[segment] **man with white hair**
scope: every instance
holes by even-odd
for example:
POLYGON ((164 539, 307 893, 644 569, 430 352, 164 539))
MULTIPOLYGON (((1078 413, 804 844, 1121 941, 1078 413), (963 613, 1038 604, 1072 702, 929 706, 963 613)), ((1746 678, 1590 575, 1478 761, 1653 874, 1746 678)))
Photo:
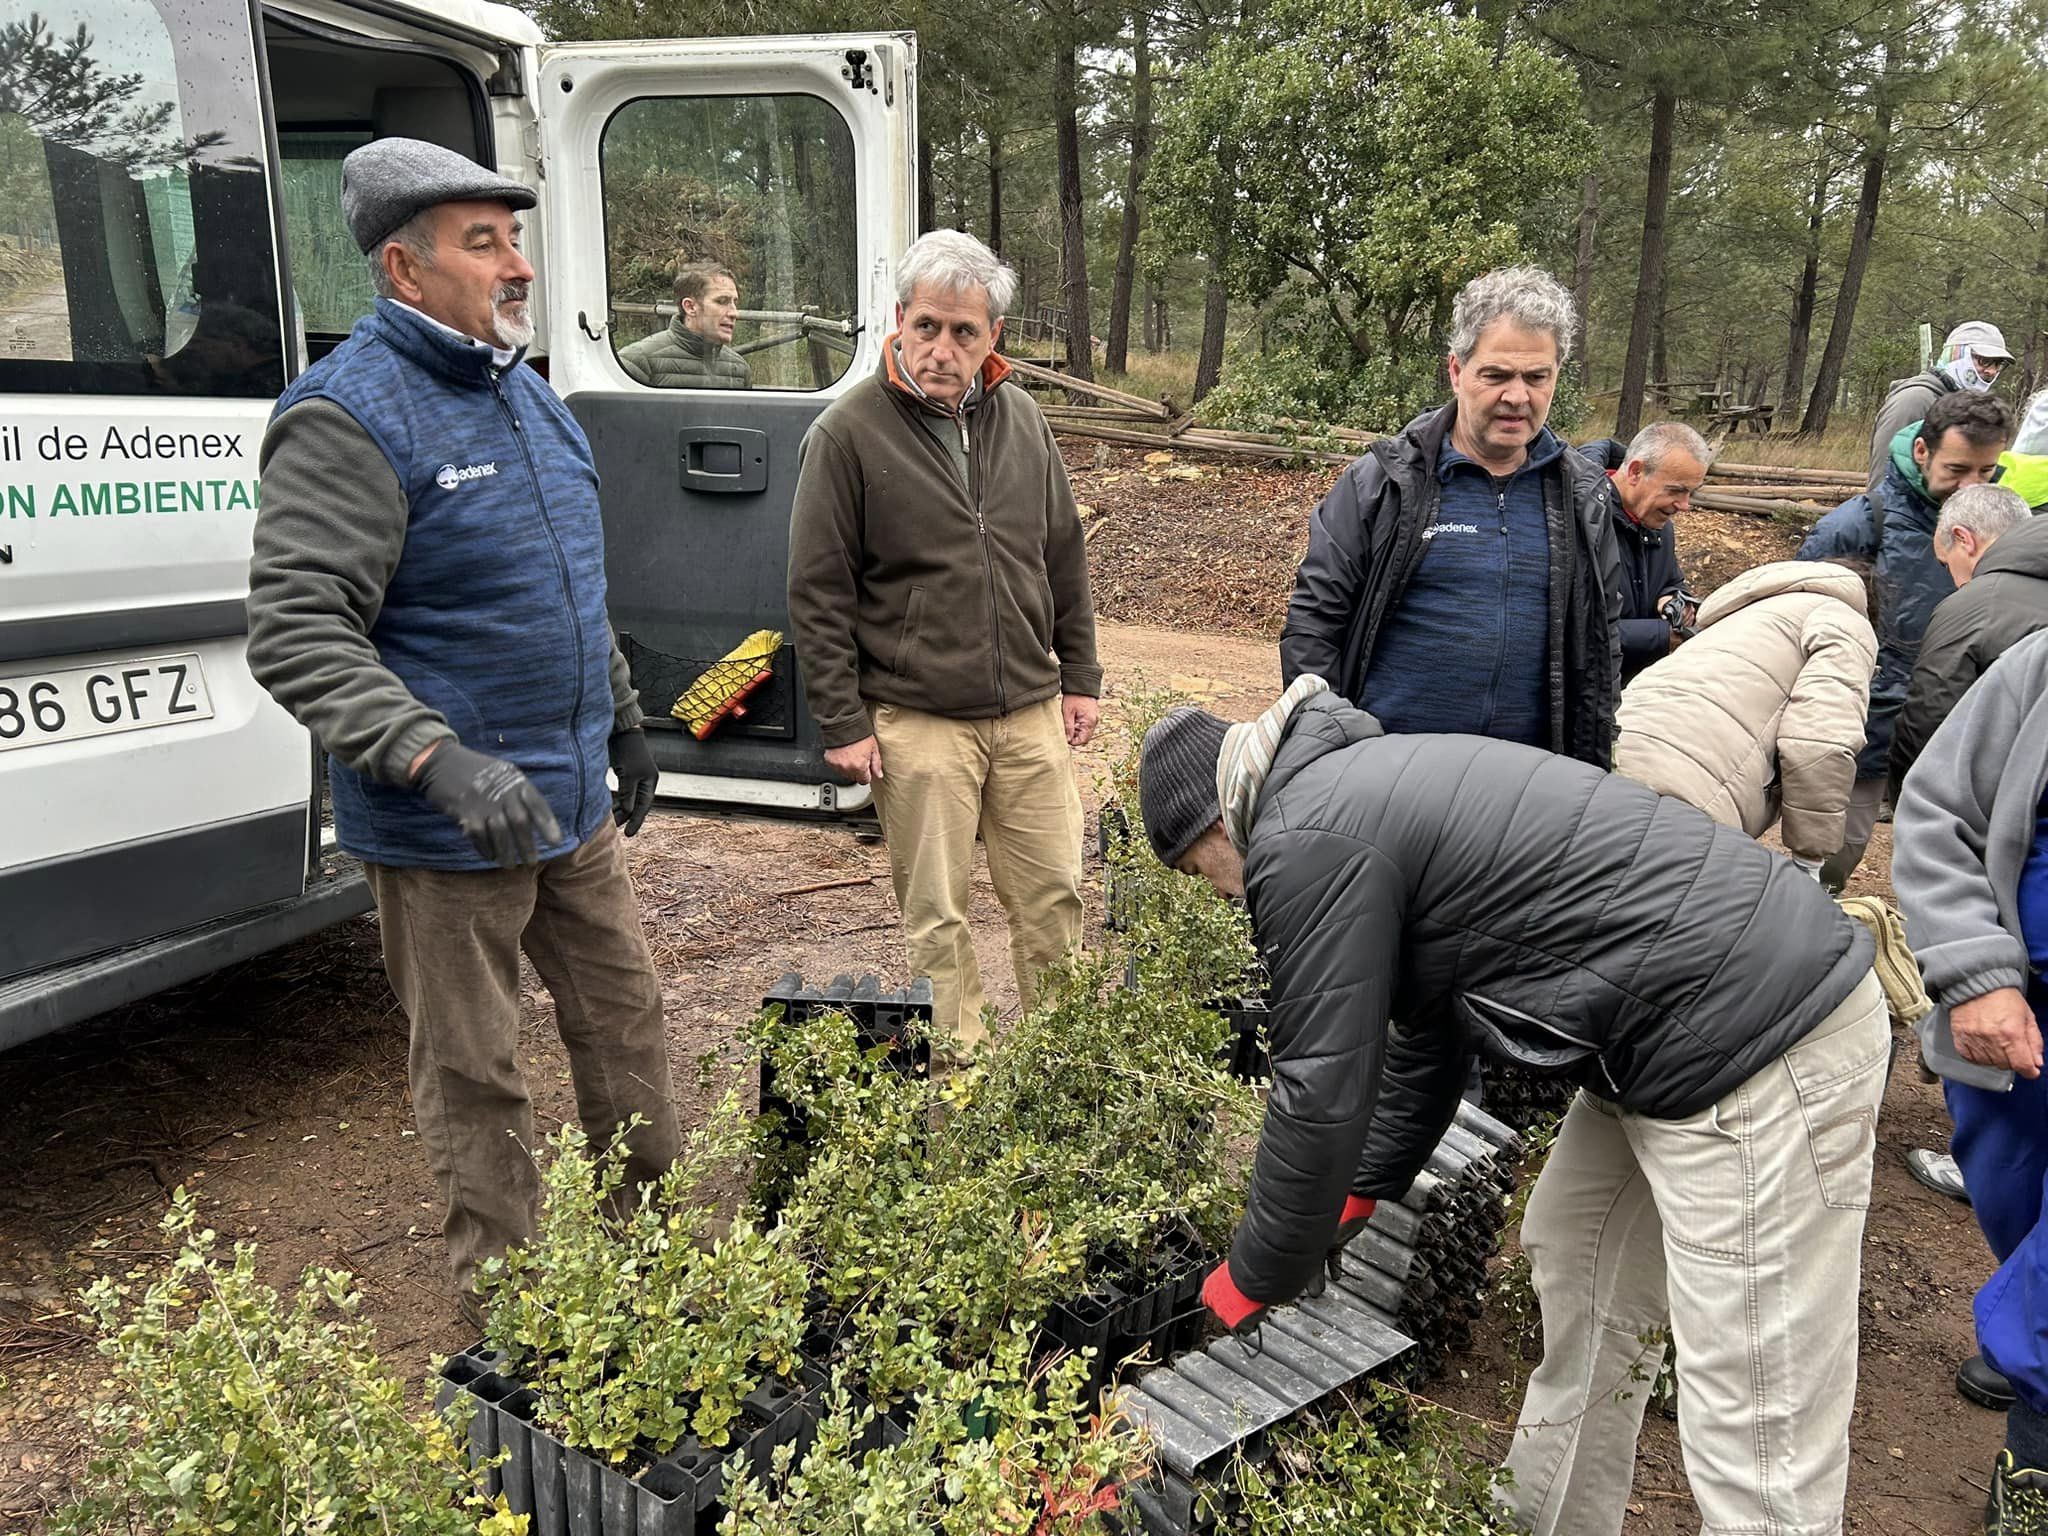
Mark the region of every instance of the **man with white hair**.
POLYGON ((1622 576, 1607 476, 1544 426, 1573 330, 1572 298, 1555 279, 1533 267, 1498 269, 1467 284, 1454 301, 1448 370, 1454 401, 1418 417, 1350 466, 1315 511, 1280 642, 1283 679, 1317 675, 1395 732, 1462 732, 1538 746, 1605 768, 1609 762, 1619 681, 1622 576))
POLYGON ((1661 422, 1644 427, 1625 445, 1611 438, 1586 444, 1580 452, 1608 469, 1615 491, 1614 521, 1624 580, 1620 629, 1623 684, 1672 650, 1697 617, 1696 607, 1684 599, 1684 580, 1677 554, 1673 517, 1690 509, 1691 499, 1703 484, 1712 453, 1702 435, 1680 422, 1661 422))
POLYGON ((1868 490, 1874 494, 1886 479, 1895 438, 1902 429, 1924 418, 1937 398, 1958 390, 1988 391, 2012 358, 1998 327, 1982 320, 1962 323, 1949 332, 1934 367, 1908 378, 1894 381, 1876 419, 1870 450, 1868 490))
POLYGON ((933 980, 938 1041, 964 1053, 982 1041, 985 1000, 967 915, 976 834, 986 847, 990 877, 1007 916, 1020 999, 1030 1008, 1041 972, 1082 939, 1081 811, 1069 754, 1093 738, 1102 683, 1081 523, 1052 431, 994 348, 1018 279, 984 244, 959 231, 933 231, 913 243, 899 264, 897 322, 876 372, 829 407, 806 437, 793 514, 787 597, 808 697, 834 772, 871 787, 887 844, 912 967, 933 980))

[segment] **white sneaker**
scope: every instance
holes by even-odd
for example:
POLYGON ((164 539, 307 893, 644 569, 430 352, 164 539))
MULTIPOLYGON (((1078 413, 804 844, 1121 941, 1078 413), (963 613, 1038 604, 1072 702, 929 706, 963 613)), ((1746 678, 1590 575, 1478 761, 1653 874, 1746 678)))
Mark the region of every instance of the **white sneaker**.
POLYGON ((1906 1154, 1905 1160, 1909 1171, 1916 1180, 1937 1193, 1968 1203, 1969 1199, 1958 1165, 1952 1155, 1925 1149, 1911 1149, 1906 1154))

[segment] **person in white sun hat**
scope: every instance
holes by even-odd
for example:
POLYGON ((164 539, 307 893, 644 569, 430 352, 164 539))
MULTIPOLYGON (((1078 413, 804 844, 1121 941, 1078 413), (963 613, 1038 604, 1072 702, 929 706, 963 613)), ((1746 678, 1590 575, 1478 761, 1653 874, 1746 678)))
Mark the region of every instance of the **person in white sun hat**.
POLYGON ((1934 399, 1957 390, 1989 391, 2012 356, 1998 327, 1986 321, 1970 321, 1957 325, 1947 336, 1933 367, 1909 378, 1893 381, 1876 419, 1870 449, 1868 490, 1874 493, 1885 477, 1893 440, 1901 429, 1924 418, 1934 399))

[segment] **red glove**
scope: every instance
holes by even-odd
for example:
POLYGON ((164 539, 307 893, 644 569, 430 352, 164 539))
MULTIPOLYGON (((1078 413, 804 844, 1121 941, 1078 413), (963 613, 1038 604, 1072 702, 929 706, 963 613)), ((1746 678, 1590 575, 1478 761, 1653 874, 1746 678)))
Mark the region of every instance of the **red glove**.
POLYGON ((1341 1212, 1339 1225, 1332 1247, 1342 1247, 1362 1230, 1376 1210, 1376 1201, 1349 1194, 1341 1212))
POLYGON ((1201 1293, 1202 1303, 1235 1333, 1260 1319, 1268 1309, 1267 1304, 1247 1298, 1238 1289, 1230 1277, 1227 1261, 1218 1266, 1205 1280, 1201 1293))

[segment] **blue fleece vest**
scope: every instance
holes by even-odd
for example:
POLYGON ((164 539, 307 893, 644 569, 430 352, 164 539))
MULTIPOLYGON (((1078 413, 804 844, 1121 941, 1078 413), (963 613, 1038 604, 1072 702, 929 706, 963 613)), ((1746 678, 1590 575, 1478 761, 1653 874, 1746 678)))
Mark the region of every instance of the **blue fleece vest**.
POLYGON ((1393 733, 1465 733, 1548 748, 1549 532, 1542 484, 1564 451, 1561 441, 1546 429, 1532 444, 1529 457, 1513 475, 1500 482, 1445 440, 1438 460, 1440 501, 1424 557, 1383 622, 1357 702, 1393 733))
MULTIPOLYGON (((463 745, 516 763, 550 803, 565 837, 541 851, 545 859, 570 851, 595 831, 611 807, 606 777, 613 710, 609 680, 610 648, 597 475, 584 434, 552 388, 523 364, 498 372, 487 348, 455 338, 381 299, 344 344, 297 379, 277 403, 278 413, 313 397, 341 406, 375 440, 396 473, 410 503, 404 548, 369 636, 384 663, 421 702, 443 714, 463 745)), ((414 791, 370 780, 330 757, 335 823, 341 848, 371 863, 453 870, 488 868, 457 826, 414 791)))

